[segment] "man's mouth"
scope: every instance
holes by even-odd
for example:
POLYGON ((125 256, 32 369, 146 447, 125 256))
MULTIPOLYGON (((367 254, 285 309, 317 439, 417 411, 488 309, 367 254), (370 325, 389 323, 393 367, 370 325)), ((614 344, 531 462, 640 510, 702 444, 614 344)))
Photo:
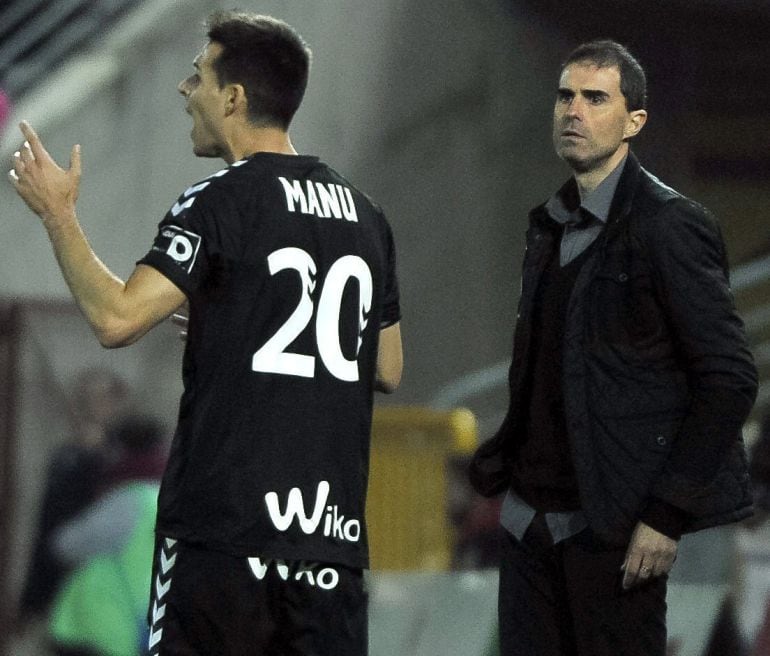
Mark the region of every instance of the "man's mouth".
POLYGON ((581 138, 585 138, 585 135, 575 130, 569 129, 562 131, 561 136, 566 137, 581 138))

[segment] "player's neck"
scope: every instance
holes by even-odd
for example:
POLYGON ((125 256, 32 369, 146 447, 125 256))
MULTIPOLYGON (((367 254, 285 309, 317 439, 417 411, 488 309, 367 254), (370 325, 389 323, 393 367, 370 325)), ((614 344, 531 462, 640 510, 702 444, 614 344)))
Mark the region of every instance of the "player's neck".
POLYGON ((238 161, 258 152, 266 152, 293 155, 298 154, 290 139, 289 133, 279 128, 269 127, 251 128, 240 131, 233 135, 229 142, 227 151, 223 157, 228 164, 238 161))

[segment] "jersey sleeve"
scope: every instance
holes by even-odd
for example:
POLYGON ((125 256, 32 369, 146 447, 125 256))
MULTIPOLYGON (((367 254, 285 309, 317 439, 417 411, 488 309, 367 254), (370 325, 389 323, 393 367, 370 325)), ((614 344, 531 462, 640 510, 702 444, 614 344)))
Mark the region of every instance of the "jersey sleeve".
POLYGON ((212 280, 222 280, 221 271, 234 259, 232 250, 238 242, 239 223, 237 214, 227 193, 217 186, 211 186, 205 181, 187 189, 168 212, 160 223, 153 244, 147 255, 136 263, 151 266, 168 278, 187 295, 188 299, 205 286, 210 286, 212 280))
POLYGON ((383 307, 380 325, 381 329, 386 328, 399 322, 401 318, 399 291, 396 269, 396 261, 395 244, 390 226, 386 224, 387 228, 386 235, 387 254, 386 273, 383 302, 383 307))

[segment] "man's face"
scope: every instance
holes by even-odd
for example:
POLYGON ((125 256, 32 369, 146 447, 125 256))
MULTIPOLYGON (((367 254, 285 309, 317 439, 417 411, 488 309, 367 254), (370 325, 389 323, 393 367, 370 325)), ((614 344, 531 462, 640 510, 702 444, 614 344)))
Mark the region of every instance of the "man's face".
POLYGON ((186 111, 193 117, 193 126, 191 136, 194 154, 201 157, 222 157, 224 152, 224 141, 222 130, 226 104, 224 90, 220 89, 216 73, 213 68, 213 64, 222 51, 222 46, 215 42, 209 42, 195 59, 193 65, 197 71, 179 83, 178 90, 186 99, 186 111))
POLYGON ((581 173, 593 171, 601 168, 614 159, 613 155, 624 155, 627 148, 625 139, 639 132, 646 116, 644 111, 629 112, 620 89, 620 74, 617 66, 599 67, 589 62, 575 62, 564 68, 560 78, 553 118, 553 139, 556 152, 574 171, 581 173), (641 114, 641 124, 636 118, 641 114))

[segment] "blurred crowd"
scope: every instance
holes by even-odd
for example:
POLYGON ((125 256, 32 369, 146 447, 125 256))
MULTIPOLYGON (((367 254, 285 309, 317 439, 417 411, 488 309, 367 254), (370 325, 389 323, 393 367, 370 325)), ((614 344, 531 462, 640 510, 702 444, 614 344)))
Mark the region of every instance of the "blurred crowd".
POLYGON ((146 642, 146 616, 154 542, 154 526, 158 487, 166 456, 166 440, 161 422, 134 409, 128 384, 109 370, 87 369, 78 376, 71 392, 75 431, 54 450, 47 468, 36 533, 19 606, 19 625, 21 632, 38 632, 47 650, 59 656, 135 656, 143 653, 146 642))

